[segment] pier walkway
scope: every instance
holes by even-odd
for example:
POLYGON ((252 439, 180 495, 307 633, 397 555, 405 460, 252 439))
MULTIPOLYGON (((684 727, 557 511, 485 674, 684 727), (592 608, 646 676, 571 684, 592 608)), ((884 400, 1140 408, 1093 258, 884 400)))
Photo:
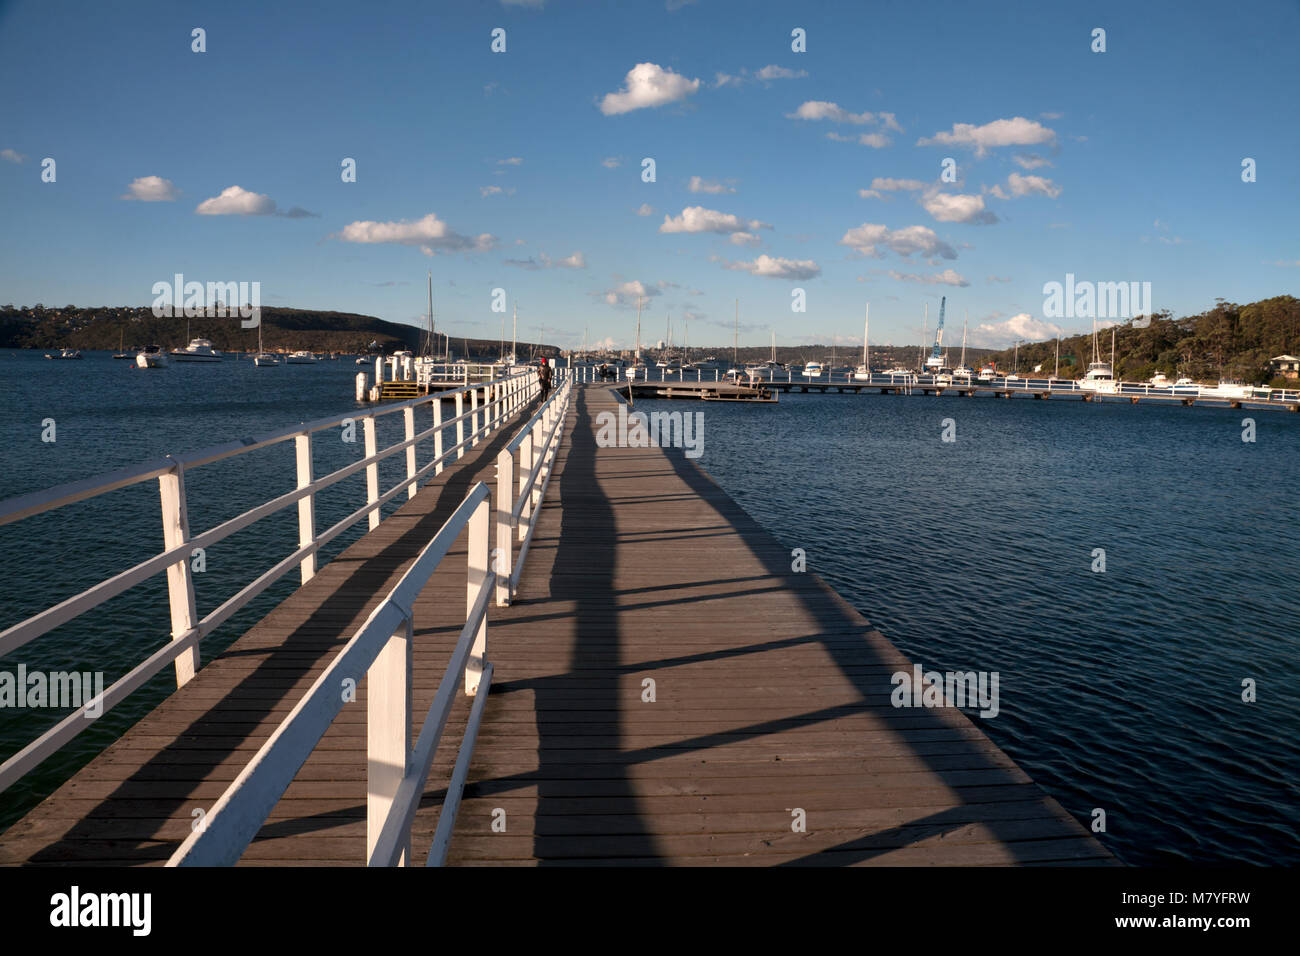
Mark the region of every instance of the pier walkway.
MULTIPOLYGON (((809 573, 792 572, 790 554, 677 449, 597 447, 595 419, 620 401, 608 385, 577 385, 514 601, 489 613, 489 657, 495 670, 446 862, 463 865, 616 864, 847 865, 1107 864, 1114 859, 957 709, 894 709, 890 675, 913 665, 814 573, 820 556, 809 554, 809 573)), ((510 439, 505 427, 423 487, 415 497, 346 551, 0 838, 0 864, 158 864, 166 861, 479 479, 491 481, 494 458, 510 439)), ((345 705, 243 855, 241 864, 361 865, 367 854, 366 709, 345 705)), ((465 620, 465 543, 459 540, 415 601, 412 712, 424 714, 465 620)), ((423 861, 433 836, 460 737, 475 699, 458 696, 410 831, 415 862, 423 861)))

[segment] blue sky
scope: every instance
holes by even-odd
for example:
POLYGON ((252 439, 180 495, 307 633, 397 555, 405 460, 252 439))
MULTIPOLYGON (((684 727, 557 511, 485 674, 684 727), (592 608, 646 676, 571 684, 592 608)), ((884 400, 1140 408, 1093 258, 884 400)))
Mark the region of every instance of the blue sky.
POLYGON ((490 310, 495 287, 519 306, 520 337, 577 346, 583 337, 629 345, 635 333, 635 291, 645 290, 644 339, 689 321, 692 344, 730 344, 734 299, 740 299, 741 343, 860 342, 864 304, 871 302, 873 343, 917 342, 923 307, 948 295, 950 343, 968 310, 974 343, 995 344, 1084 328, 1085 322, 1045 318, 1043 284, 1073 274, 1083 281, 1151 281, 1155 308, 1199 313, 1219 297, 1242 302, 1294 291, 1300 271, 1300 143, 1294 76, 1300 5, 1291 2, 1091 4, 1000 3, 512 2, 129 5, 17 2, 0 6, 0 81, 6 94, 0 129, 0 303, 149 304, 152 284, 182 271, 187 279, 260 281, 263 304, 347 310, 418 324, 431 268, 439 327, 455 335, 496 336, 502 317, 490 310), (42 158, 56 159, 57 182, 40 182, 42 158), (342 158, 357 160, 357 182, 341 182, 342 158), (506 29, 506 53, 491 52, 491 30, 506 29), (1242 158, 1256 160, 1257 182, 1241 182, 1242 158), (192 28, 205 29, 207 52, 191 52, 192 28), (955 159, 958 182, 940 181, 943 159, 955 159), (791 312, 792 289, 806 290, 807 312, 791 312), (1106 53, 1091 52, 1093 28, 1106 29, 1106 53), (792 28, 806 30, 806 53, 791 51, 792 28), (655 159, 656 182, 642 182, 642 158, 655 159))

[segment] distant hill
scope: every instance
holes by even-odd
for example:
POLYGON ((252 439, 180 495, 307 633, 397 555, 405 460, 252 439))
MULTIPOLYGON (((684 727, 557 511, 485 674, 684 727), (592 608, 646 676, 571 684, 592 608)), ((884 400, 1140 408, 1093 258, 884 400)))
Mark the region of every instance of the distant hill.
MULTIPOLYGON (((257 350, 258 329, 243 329, 239 317, 156 318, 149 307, 86 307, 70 306, 54 309, 37 306, 21 309, 0 306, 0 348, 118 350, 119 342, 128 350, 155 343, 169 349, 186 346, 189 337, 209 339, 222 352, 248 352, 257 350)), ((271 307, 261 309, 263 345, 268 351, 305 349, 314 352, 364 353, 373 341, 386 353, 401 348, 418 350, 424 333, 415 327, 358 314, 271 307)), ((470 356, 496 358, 501 350, 499 340, 468 339, 470 356)), ((521 359, 534 354, 552 356, 559 352, 554 346, 519 342, 521 359)), ((466 340, 452 335, 449 349, 453 358, 465 356, 466 340)), ((441 333, 438 337, 438 352, 444 347, 441 333)))
MULTIPOLYGON (((1128 381, 1144 381, 1159 371, 1172 379, 1183 375, 1199 381, 1212 381, 1222 377, 1237 378, 1251 385, 1273 381, 1268 359, 1279 355, 1300 353, 1300 300, 1284 294, 1244 305, 1219 300, 1213 308, 1201 314, 1174 319, 1169 311, 1155 313, 1148 328, 1134 328, 1131 322, 1115 327, 1115 377, 1128 381)), ((1061 377, 1081 378, 1092 358, 1092 336, 1085 334, 1063 338, 1060 343, 1061 377)), ((1055 368, 1056 340, 1020 345, 1019 368, 1027 372, 1040 363, 1048 374, 1055 368)), ((1112 333, 1110 328, 1098 332, 1099 360, 1110 361, 1112 333)), ((1013 361, 1013 348, 995 353, 999 367, 1010 367, 1013 361)))

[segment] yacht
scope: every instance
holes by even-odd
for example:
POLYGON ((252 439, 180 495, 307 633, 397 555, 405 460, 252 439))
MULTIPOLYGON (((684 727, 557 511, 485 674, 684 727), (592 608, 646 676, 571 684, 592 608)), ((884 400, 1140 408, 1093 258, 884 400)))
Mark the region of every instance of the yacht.
POLYGON ((1254 397, 1253 389, 1237 380, 1220 380, 1217 386, 1210 388, 1203 388, 1200 393, 1202 397, 1229 399, 1245 399, 1254 397))
POLYGON ((982 367, 978 374, 978 380, 984 382, 992 382, 996 377, 997 373, 994 365, 990 364, 982 367))
MULTIPOLYGON (((284 360, 285 364, 314 364, 317 360, 314 354, 309 351, 303 350, 298 350, 288 355, 284 360)), ((411 353, 395 353, 400 354, 408 355, 411 353)))
POLYGON ((1117 391, 1117 386, 1110 363, 1095 361, 1090 363, 1083 379, 1080 383, 1080 388, 1101 393, 1113 393, 1117 391))
POLYGON ((956 380, 969 381, 975 374, 973 369, 963 365, 953 370, 952 374, 952 378, 956 380))
POLYGON ((167 366, 167 359, 165 351, 159 345, 147 345, 135 357, 137 367, 145 368, 162 368, 167 366))
POLYGON ((914 376, 913 370, 897 364, 885 373, 892 379, 900 377, 909 379, 914 376))
POLYGON ((932 380, 934 385, 941 386, 948 386, 953 384, 953 374, 950 368, 943 367, 933 371, 932 380))
POLYGON ((862 381, 870 381, 871 377, 871 370, 865 365, 858 365, 855 370, 853 376, 855 380, 862 381))
POLYGON ((262 367, 279 366, 279 361, 276 356, 264 352, 262 340, 262 325, 259 321, 258 328, 258 351, 253 360, 256 367, 262 367))
POLYGON ((1173 384, 1172 389, 1175 394, 1190 395, 1198 395, 1201 390, 1201 386, 1190 378, 1185 377, 1181 377, 1173 384))
POLYGON ((221 354, 215 350, 209 340, 201 338, 196 338, 191 340, 185 349, 175 349, 170 353, 172 358, 179 362, 221 362, 221 354))
POLYGON ((1172 384, 1163 373, 1158 372, 1150 378, 1147 384, 1151 387, 1164 389, 1172 387, 1172 384))
POLYGON ((823 363, 814 361, 810 361, 805 364, 803 375, 806 378, 818 378, 822 376, 824 369, 823 363))
POLYGON ((46 353, 44 357, 47 359, 58 360, 75 360, 83 358, 80 351, 68 348, 63 348, 57 354, 53 353, 46 353))

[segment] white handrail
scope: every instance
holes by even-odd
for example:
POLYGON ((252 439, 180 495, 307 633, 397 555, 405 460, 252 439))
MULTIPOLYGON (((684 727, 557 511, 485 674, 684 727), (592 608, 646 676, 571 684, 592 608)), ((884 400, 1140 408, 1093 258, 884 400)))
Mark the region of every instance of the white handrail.
POLYGON ((508 606, 513 598, 557 453, 572 392, 573 377, 564 375, 562 383, 497 456, 496 527, 493 567, 497 579, 496 602, 498 606, 508 606), (516 529, 519 537, 519 554, 516 562, 513 552, 516 529), (516 470, 519 476, 517 490, 515 482, 516 470))
POLYGON ((465 449, 521 411, 537 392, 535 368, 511 376, 375 408, 362 415, 341 415, 188 454, 177 455, 0 502, 1 525, 154 478, 159 478, 164 533, 164 551, 0 632, 1 657, 165 570, 172 623, 171 644, 150 656, 96 698, 0 764, 0 792, 7 788, 93 722, 72 720, 95 706, 105 712, 172 662, 182 687, 199 668, 199 642, 295 566, 301 568, 303 584, 315 573, 318 550, 367 515, 372 529, 378 525, 381 508, 404 490, 412 492, 429 472, 440 473, 445 463, 463 456, 465 449), (188 526, 184 475, 190 469, 279 443, 293 439, 298 467, 298 487, 194 536, 188 526), (189 560, 195 548, 207 548, 256 521, 296 503, 299 507, 299 546, 200 620, 197 616, 189 560), (366 457, 318 478, 311 476, 311 434, 360 417, 364 426, 366 457), (367 474, 367 503, 321 533, 315 530, 314 494, 364 469, 367 474), (381 450, 376 447, 375 418, 400 411, 406 413, 405 438, 381 450), (378 490, 378 463, 407 449, 407 476, 382 494, 378 490), (441 399, 453 396, 461 406, 465 392, 482 393, 485 400, 473 410, 444 421, 441 417, 441 399), (413 409, 432 403, 435 424, 418 434, 414 432, 413 409), (431 436, 435 441, 435 458, 417 468, 413 449, 431 436), (450 449, 442 450, 442 429, 456 424, 459 439, 450 449), (464 422, 472 417, 484 419, 465 437, 464 422))
MULTIPOLYGON (((367 680, 367 731, 368 795, 367 858, 370 865, 401 865, 410 861, 410 828, 450 709, 457 681, 463 672, 468 696, 486 695, 491 671, 487 659, 487 611, 492 585, 488 564, 490 490, 479 481, 421 552, 412 565, 213 806, 202 826, 188 837, 167 862, 169 866, 231 865, 237 861, 348 700, 342 689, 367 680), (414 602, 460 534, 468 529, 466 619, 446 672, 428 712, 413 751, 409 744, 414 602)), ((474 720, 462 743, 461 756, 472 752, 477 724, 474 720)))

